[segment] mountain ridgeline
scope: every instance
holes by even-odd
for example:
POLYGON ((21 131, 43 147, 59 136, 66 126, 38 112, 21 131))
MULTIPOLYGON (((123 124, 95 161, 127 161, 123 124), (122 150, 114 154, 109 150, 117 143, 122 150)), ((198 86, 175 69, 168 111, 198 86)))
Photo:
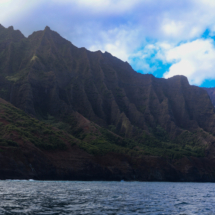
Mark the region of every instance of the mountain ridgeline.
MULTIPOLYGON (((193 180, 214 181, 215 177, 211 163, 214 157, 215 129, 215 110, 207 93, 204 89, 194 86, 190 86, 186 77, 182 76, 177 76, 167 79, 160 79, 148 74, 146 75, 135 72, 128 63, 120 60, 106 52, 91 52, 83 48, 78 48, 47 27, 42 31, 35 32, 27 38, 23 36, 21 32, 10 27, 6 28, 0 25, 0 97, 23 111, 30 116, 49 125, 54 129, 64 132, 67 138, 66 145, 68 145, 69 139, 88 156, 92 156, 97 160, 91 161, 108 169, 110 164, 100 160, 107 156, 112 156, 116 159, 126 160, 129 164, 131 169, 139 165, 138 174, 134 172, 134 178, 125 176, 129 179, 146 180, 193 180), (175 177, 164 177, 165 171, 161 174, 147 172, 148 177, 142 179, 145 166, 141 162, 157 170, 168 167, 169 174, 174 171, 175 177), (153 166, 156 159, 164 159, 163 167, 153 166), (206 166, 210 169, 199 172, 199 166, 206 166), (195 177, 189 176, 193 170, 195 177), (186 160, 188 157, 197 161, 186 160), (138 165, 134 163, 140 158, 138 165), (111 153, 117 153, 121 156, 116 155, 111 153), (188 170, 184 167, 188 165, 188 170)), ((58 159, 49 154, 49 158, 54 162, 58 159)), ((92 176, 91 179, 105 179, 104 175, 97 178, 92 176)), ((56 152, 44 151, 45 155, 56 152)), ((65 137, 59 140, 65 142, 65 137)), ((28 143, 32 143, 30 137, 28 143)), ((109 162, 113 161, 108 157, 109 162)))

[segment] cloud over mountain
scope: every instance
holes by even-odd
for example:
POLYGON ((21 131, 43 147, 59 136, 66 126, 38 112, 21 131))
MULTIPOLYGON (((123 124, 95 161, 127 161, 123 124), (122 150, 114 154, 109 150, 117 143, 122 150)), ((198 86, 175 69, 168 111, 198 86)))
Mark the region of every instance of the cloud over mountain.
POLYGON ((186 75, 190 81, 191 84, 201 85, 205 79, 215 79, 215 74, 214 70, 215 66, 215 49, 212 38, 206 40, 202 39, 198 39, 191 42, 186 43, 169 49, 164 51, 164 56, 168 62, 174 62, 172 66, 168 69, 170 70, 164 74, 165 79, 166 78, 172 77, 176 75, 186 75))

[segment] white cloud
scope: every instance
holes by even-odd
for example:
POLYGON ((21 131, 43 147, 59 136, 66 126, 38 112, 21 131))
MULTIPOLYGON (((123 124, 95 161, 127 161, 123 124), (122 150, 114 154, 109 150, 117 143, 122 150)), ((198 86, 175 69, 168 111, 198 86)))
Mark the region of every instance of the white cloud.
POLYGON ((211 39, 197 39, 197 40, 183 44, 179 45, 179 46, 164 50, 164 57, 166 61, 174 64, 170 67, 169 71, 164 74, 164 77, 167 78, 177 75, 182 75, 186 76, 191 84, 201 85, 205 79, 215 79, 215 52, 214 41, 211 39))
MULTIPOLYGON (((168 44, 175 44, 186 41, 191 41, 201 36, 204 31, 208 28, 211 30, 211 35, 215 29, 215 12, 214 14, 215 6, 214 2, 209 0, 205 1, 201 0, 182 0, 177 2, 169 0, 160 1, 156 0, 152 1, 146 0, 124 1, 120 0, 116 1, 110 0, 105 1, 97 0, 88 1, 84 0, 76 2, 76 7, 87 9, 84 16, 89 17, 93 16, 95 19, 90 22, 86 21, 86 25, 82 23, 82 26, 84 30, 77 38, 77 43, 72 37, 71 40, 78 44, 82 41, 83 45, 92 50, 100 49, 103 51, 107 51, 120 58, 125 61, 128 61, 135 54, 139 47, 147 45, 146 38, 149 38, 157 41, 163 44, 166 40, 168 44), (93 30, 91 31, 85 30, 89 28, 93 30), (107 19, 112 20, 107 22, 107 19)), ((139 65, 143 65, 142 63, 138 63, 135 68, 139 65)), ((143 68, 147 68, 146 63, 143 68)), ((144 60, 142 55, 140 59, 144 60)))
POLYGON ((62 5, 64 4, 71 8, 72 12, 77 12, 85 17, 94 18, 96 22, 102 22, 106 19, 114 18, 115 19, 109 22, 116 22, 116 24, 112 23, 115 27, 123 20, 124 24, 131 23, 130 27, 138 28, 143 33, 143 37, 152 37, 156 39, 175 40, 179 41, 182 40, 192 39, 201 35, 206 28, 215 28, 214 26, 215 12, 214 14, 215 5, 214 1, 206 0, 182 0, 178 1, 170 0, 162 0, 164 1, 156 0, 151 1, 149 0, 132 0, 134 1, 126 0, 90 0, 92 1, 84 0, 50 0, 50 2, 62 5))
POLYGON ((11 25, 15 24, 11 22, 16 22, 30 13, 30 11, 34 9, 35 6, 40 4, 42 0, 30 0, 32 1, 26 0, 15 0, 17 1, 11 0, 0 0, 0 23, 3 24, 7 25, 11 25))
MULTIPOLYGON (((156 44, 147 44, 145 47, 137 52, 136 52, 129 56, 129 62, 132 66, 133 65, 134 70, 138 71, 142 71, 144 73, 152 73, 158 69, 155 65, 149 65, 157 62, 154 62, 158 59, 157 55, 156 58, 152 57, 154 54, 158 55, 158 51, 162 49, 156 44), (149 58, 150 60, 151 63, 149 63, 149 58)), ((160 55, 159 59, 161 59, 163 56, 164 55, 160 55)), ((163 60, 165 60, 164 57, 163 60)))
POLYGON ((83 28, 86 28, 88 23, 93 23, 91 25, 96 32, 101 33, 99 32, 117 28, 121 25, 127 25, 131 30, 134 28, 139 30, 142 34, 142 38, 151 37, 160 40, 171 40, 178 41, 192 39, 201 35, 206 28, 215 29, 215 25, 214 21, 215 17, 214 8, 215 10, 215 4, 213 0, 182 0, 178 1, 172 0, 131 0, 79 0, 30 0, 0 0, 0 23, 11 23, 11 25, 19 19, 21 23, 22 20, 30 18, 32 25, 36 25, 39 22, 46 22, 54 17, 49 17, 53 8, 56 17, 53 21, 53 25, 63 25, 63 21, 61 21, 61 17, 72 21, 71 25, 75 26, 81 24, 83 28), (46 9, 41 15, 38 10, 38 16, 31 17, 30 12, 36 5, 41 5, 41 10, 46 9))
POLYGON ((138 31, 134 29, 132 30, 129 28, 125 26, 121 26, 118 28, 112 29, 107 31, 103 31, 98 34, 97 36, 98 40, 93 43, 95 44, 91 46, 88 48, 92 51, 100 50, 102 51, 106 51, 119 58, 125 61, 128 61, 129 55, 132 51, 140 46, 140 42, 141 40, 139 38, 140 36, 138 31))
POLYGON ((186 76, 191 84, 196 85, 201 85, 206 80, 215 80, 215 43, 213 39, 196 39, 196 40, 189 42, 182 43, 178 45, 172 43, 164 42, 159 42, 152 44, 146 45, 143 49, 132 55, 131 54, 130 63, 134 64, 134 69, 143 71, 143 73, 151 73, 156 72, 159 68, 164 72, 163 77, 168 78, 172 77, 176 75, 182 75, 186 76), (162 61, 164 65, 163 70, 159 65, 159 61, 162 61), (168 71, 164 71, 165 65, 170 65, 168 71))
POLYGON ((119 14, 133 9, 136 5, 140 3, 140 0, 132 0, 134 1, 126 0, 102 0, 77 0, 52 0, 52 2, 60 4, 65 4, 73 6, 75 5, 78 8, 83 10, 88 9, 88 13, 92 13, 94 14, 96 13, 102 15, 119 14))

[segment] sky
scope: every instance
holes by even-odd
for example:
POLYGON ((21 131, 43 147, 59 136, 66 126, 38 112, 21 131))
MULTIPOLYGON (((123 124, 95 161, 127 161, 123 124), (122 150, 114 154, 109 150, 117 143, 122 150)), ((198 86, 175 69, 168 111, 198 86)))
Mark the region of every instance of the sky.
POLYGON ((95 51, 99 50, 108 52, 124 61, 128 61, 135 71, 145 74, 149 73, 160 78, 169 78, 176 75, 183 75, 187 77, 191 85, 207 87, 215 87, 215 1, 213 0, 147 0, 68 0, 0 0, 0 23, 5 27, 13 26, 15 30, 18 29, 27 37, 35 31, 42 30, 47 26, 56 31, 63 37, 70 41, 77 47, 85 47, 91 51, 95 51))

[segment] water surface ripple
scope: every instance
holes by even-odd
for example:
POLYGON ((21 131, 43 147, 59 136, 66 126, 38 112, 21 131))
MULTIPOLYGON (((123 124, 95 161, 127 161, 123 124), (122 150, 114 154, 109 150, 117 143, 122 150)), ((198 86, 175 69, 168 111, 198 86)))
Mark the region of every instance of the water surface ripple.
POLYGON ((158 182, 67 182, 27 181, 17 181, 0 181, 0 214, 13 215, 31 214, 44 215, 58 215, 71 214, 75 215, 100 214, 116 215, 135 214, 150 214, 154 215, 165 214, 215 214, 215 184, 211 183, 180 183, 158 182))

